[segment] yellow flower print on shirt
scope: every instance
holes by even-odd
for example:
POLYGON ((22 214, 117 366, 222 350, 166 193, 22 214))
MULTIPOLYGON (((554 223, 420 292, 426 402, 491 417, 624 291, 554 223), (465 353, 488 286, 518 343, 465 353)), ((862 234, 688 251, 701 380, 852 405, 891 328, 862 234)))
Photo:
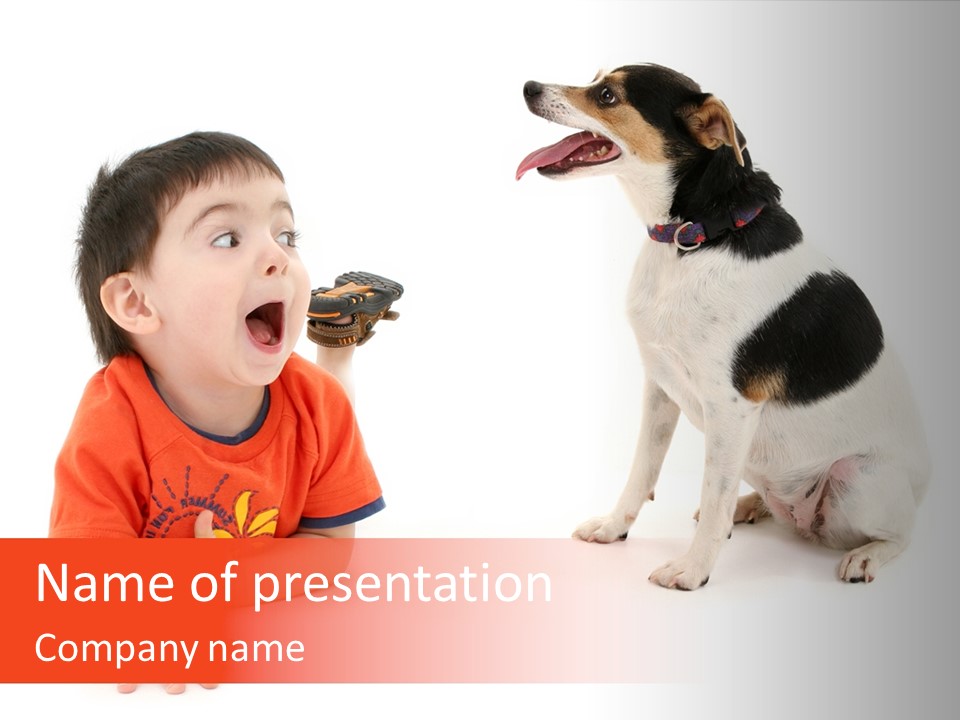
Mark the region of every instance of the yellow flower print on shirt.
POLYGON ((234 516, 236 521, 237 535, 224 528, 213 528, 214 535, 218 538, 235 538, 269 536, 273 536, 276 531, 279 509, 275 507, 259 511, 251 517, 251 498, 257 491, 246 490, 240 493, 234 502, 234 516))

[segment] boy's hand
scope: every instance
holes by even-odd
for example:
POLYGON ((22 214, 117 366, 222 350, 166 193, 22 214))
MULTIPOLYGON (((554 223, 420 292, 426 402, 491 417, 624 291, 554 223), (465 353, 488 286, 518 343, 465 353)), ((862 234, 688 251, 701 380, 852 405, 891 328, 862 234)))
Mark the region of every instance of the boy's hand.
MULTIPOLYGON (((215 538, 212 527, 213 517, 213 513, 208 510, 203 510, 199 515, 195 523, 194 532, 195 538, 215 538)), ((185 690, 186 684, 166 684, 164 687, 168 694, 182 694, 185 690)), ((116 687, 120 693, 130 693, 136 691, 138 684, 120 684, 116 687)), ((208 684, 200 683, 201 687, 209 689, 217 687, 217 684, 208 684)))
MULTIPOLYGON (((163 687, 168 694, 182 694, 186 688, 186 684, 167 684, 163 687)), ((133 692, 137 689, 138 685, 136 684, 119 684, 117 687, 118 691, 125 694, 133 692)), ((200 687, 207 689, 212 689, 218 686, 215 684, 208 684, 200 683, 200 687)))
POLYGON ((213 513, 209 510, 202 510, 196 520, 194 530, 195 538, 215 538, 212 527, 213 517, 213 513))

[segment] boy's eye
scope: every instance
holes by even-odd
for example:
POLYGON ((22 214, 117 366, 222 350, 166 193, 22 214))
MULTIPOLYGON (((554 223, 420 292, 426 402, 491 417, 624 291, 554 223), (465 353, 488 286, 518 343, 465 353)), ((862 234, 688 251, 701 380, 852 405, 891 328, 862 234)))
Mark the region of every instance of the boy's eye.
POLYGON ((239 245, 239 241, 234 233, 230 232, 219 236, 212 241, 212 246, 222 248, 232 248, 239 245))
POLYGON ((295 231, 283 231, 277 238, 277 242, 291 248, 296 248, 298 244, 299 233, 295 231))

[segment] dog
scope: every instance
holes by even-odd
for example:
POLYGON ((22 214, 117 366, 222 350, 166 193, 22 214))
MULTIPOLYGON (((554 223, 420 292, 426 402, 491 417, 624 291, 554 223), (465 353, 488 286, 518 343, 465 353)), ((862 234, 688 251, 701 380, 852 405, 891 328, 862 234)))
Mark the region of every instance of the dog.
POLYGON ((645 500, 653 500, 656 482, 681 412, 705 435, 705 465, 696 532, 687 553, 653 571, 649 580, 668 588, 693 590, 707 583, 722 544, 736 524, 773 516, 806 537, 846 552, 838 567, 839 578, 850 583, 874 581, 878 568, 905 549, 931 473, 926 442, 904 370, 884 338, 882 326, 869 301, 856 283, 806 242, 797 223, 780 204, 780 189, 766 172, 754 168, 746 143, 726 104, 680 72, 649 63, 599 73, 589 85, 577 87, 527 81, 522 92, 531 113, 580 132, 528 155, 517 168, 518 181, 531 168, 552 179, 616 175, 647 229, 629 287, 628 314, 638 342, 645 374, 640 436, 627 483, 611 513, 579 524, 573 537, 602 544, 625 539, 645 500), (741 478, 756 492, 737 498, 741 478))

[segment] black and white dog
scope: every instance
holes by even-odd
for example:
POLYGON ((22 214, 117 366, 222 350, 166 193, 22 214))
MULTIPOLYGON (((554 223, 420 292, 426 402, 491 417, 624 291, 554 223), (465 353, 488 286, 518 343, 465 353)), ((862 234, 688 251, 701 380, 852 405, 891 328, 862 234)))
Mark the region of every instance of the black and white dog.
POLYGON ((679 72, 655 65, 638 65, 600 74, 585 88, 527 82, 523 94, 531 113, 582 131, 528 156, 518 168, 517 179, 533 167, 551 179, 616 174, 648 230, 629 288, 628 308, 645 369, 642 427, 629 479, 616 506, 608 515, 585 521, 573 534, 582 540, 608 543, 625 537, 644 502, 650 500, 681 410, 705 436, 705 464, 698 526, 689 552, 655 570, 649 578, 662 586, 690 590, 705 585, 732 524, 774 515, 808 537, 848 551, 839 566, 839 578, 851 582, 873 581, 879 567, 905 549, 930 474, 926 443, 903 369, 888 346, 873 308, 857 285, 805 242, 796 221, 779 205, 780 190, 766 173, 754 169, 743 138, 725 104, 679 72), (757 491, 737 499, 741 478, 757 491))

